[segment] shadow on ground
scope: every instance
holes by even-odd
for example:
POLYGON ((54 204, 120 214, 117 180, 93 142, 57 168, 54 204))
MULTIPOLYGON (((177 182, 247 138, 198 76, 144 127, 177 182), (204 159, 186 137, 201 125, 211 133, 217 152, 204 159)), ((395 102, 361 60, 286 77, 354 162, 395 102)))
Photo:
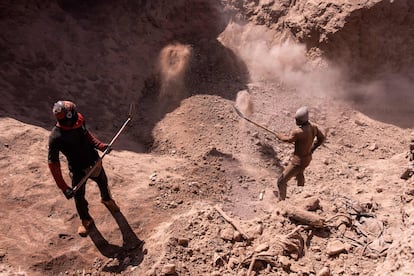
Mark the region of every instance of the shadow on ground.
POLYGON ((144 241, 139 239, 134 232, 121 211, 112 214, 118 225, 122 235, 123 245, 119 246, 111 244, 106 240, 94 224, 91 230, 89 236, 99 251, 103 256, 118 260, 114 263, 110 263, 106 264, 102 271, 105 271, 119 273, 125 270, 129 265, 137 266, 144 260, 144 253, 143 249, 144 241))

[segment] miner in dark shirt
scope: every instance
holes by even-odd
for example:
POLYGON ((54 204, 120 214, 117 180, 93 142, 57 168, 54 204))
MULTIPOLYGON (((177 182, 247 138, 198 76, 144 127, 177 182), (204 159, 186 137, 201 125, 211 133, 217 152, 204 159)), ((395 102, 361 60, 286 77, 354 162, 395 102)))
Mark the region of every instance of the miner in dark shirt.
POLYGON ((83 237, 87 236, 90 229, 93 224, 93 220, 89 213, 87 200, 85 198, 85 185, 82 185, 75 193, 73 189, 89 171, 96 162, 100 163, 94 170, 89 178, 97 183, 100 191, 101 201, 111 212, 119 212, 120 209, 112 198, 108 186, 108 180, 104 169, 101 163, 102 162, 96 149, 109 152, 109 145, 101 142, 86 128, 84 117, 76 110, 76 106, 73 102, 67 101, 57 101, 53 107, 53 113, 57 120, 57 123, 51 131, 49 139, 48 158, 48 163, 50 170, 57 185, 62 191, 67 199, 74 197, 76 208, 82 223, 79 227, 78 234, 83 237), (72 181, 72 187, 69 187, 63 178, 59 158, 59 151, 67 158, 70 174, 72 181))

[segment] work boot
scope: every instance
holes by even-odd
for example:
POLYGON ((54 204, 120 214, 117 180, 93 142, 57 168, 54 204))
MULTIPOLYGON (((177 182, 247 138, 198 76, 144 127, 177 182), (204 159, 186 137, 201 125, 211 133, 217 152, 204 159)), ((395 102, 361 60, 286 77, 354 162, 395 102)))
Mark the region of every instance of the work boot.
POLYGON ((120 211, 120 209, 118 205, 117 205, 113 199, 110 199, 106 201, 105 200, 101 200, 101 201, 108 209, 111 213, 115 213, 120 211))
POLYGON ((86 237, 88 234, 93 224, 93 220, 91 219, 83 219, 81 224, 78 229, 78 234, 82 237, 86 237))

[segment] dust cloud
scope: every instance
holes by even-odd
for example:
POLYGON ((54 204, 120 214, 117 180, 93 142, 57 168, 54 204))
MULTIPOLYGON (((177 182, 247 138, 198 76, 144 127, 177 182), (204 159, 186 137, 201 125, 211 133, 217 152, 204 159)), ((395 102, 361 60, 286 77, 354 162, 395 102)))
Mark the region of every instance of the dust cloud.
POLYGON ((409 77, 399 74, 387 72, 380 73, 376 76, 365 76, 363 71, 358 74, 359 80, 352 79, 348 73, 354 71, 345 64, 340 64, 324 59, 321 53, 309 51, 305 46, 294 41, 287 36, 281 35, 264 27, 231 23, 219 37, 220 42, 235 52, 242 58, 249 68, 250 77, 252 82, 278 82, 295 89, 298 94, 304 94, 319 97, 330 96, 334 98, 347 101, 360 111, 372 118, 403 127, 413 127, 414 123, 410 119, 413 115, 414 97, 412 97, 413 82, 409 77))
POLYGON ((185 82, 184 81, 189 62, 191 58, 192 50, 190 46, 176 43, 178 44, 171 44, 164 47, 161 51, 159 55, 158 62, 158 66, 161 80, 161 84, 159 96, 161 101, 165 101, 168 99, 178 101, 182 99, 186 96, 185 82))
POLYGON ((390 73, 376 79, 368 81, 355 83, 353 82, 348 83, 346 89, 348 91, 347 98, 357 109, 373 118, 384 122, 393 124, 405 128, 414 126, 413 120, 414 112, 413 108, 414 104, 414 97, 412 96, 412 92, 414 85, 413 81, 405 76, 396 74, 390 74, 390 73))
POLYGON ((316 95, 321 95, 341 93, 344 81, 342 71, 318 57, 309 59, 306 46, 293 41, 287 38, 275 38, 274 33, 265 28, 258 26, 241 26, 233 23, 221 34, 220 41, 228 47, 235 51, 245 62, 248 66, 252 82, 271 81, 282 82, 290 86, 295 88, 300 92, 316 95))
POLYGON ((242 90, 237 93, 236 101, 235 106, 241 111, 244 116, 249 117, 253 114, 254 110, 254 106, 250 96, 249 92, 245 90, 242 90))

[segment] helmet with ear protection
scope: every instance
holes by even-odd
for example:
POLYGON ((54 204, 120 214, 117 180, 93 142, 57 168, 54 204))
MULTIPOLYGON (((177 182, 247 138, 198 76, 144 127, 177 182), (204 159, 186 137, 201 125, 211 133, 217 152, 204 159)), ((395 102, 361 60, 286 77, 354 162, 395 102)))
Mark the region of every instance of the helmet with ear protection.
POLYGON ((76 109, 76 105, 73 102, 69 101, 59 101, 54 104, 54 105, 52 110, 54 115, 58 121, 66 120, 70 120, 75 118, 77 113, 76 109))

